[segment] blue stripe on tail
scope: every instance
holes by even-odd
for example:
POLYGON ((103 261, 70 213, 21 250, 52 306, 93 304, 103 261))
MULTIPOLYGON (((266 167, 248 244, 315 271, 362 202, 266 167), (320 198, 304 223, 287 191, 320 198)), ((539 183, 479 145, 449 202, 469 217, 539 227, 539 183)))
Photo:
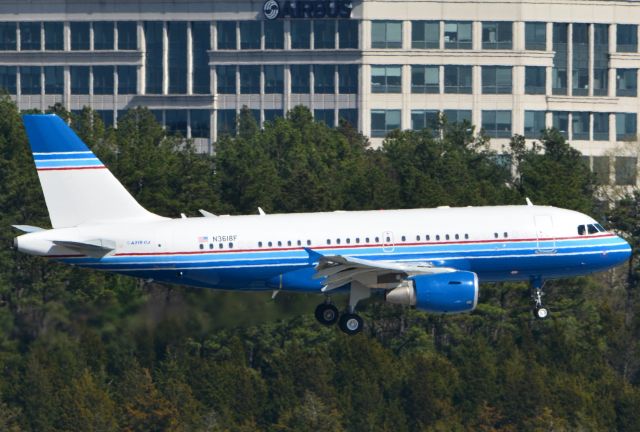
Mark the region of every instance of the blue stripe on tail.
POLYGON ((30 144, 33 153, 55 153, 78 152, 90 152, 90 150, 62 119, 55 115, 43 115, 23 115, 23 120, 30 144))

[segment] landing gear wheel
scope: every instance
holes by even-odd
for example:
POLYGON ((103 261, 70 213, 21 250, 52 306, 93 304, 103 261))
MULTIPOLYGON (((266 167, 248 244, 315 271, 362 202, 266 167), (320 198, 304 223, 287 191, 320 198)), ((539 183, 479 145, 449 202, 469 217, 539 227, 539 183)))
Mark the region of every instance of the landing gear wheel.
POLYGON ((544 307, 538 307, 540 308, 536 308, 535 314, 538 319, 543 320, 548 317, 548 310, 544 307))
POLYGON ((317 306, 315 310, 315 317, 321 324, 326 325, 330 325, 335 324, 338 319, 339 313, 337 308, 333 304, 327 303, 322 303, 317 306))
POLYGON ((345 333, 349 335, 354 335, 361 332, 363 328, 363 322, 362 318, 358 315, 354 313, 346 313, 340 316, 339 325, 340 329, 345 333))

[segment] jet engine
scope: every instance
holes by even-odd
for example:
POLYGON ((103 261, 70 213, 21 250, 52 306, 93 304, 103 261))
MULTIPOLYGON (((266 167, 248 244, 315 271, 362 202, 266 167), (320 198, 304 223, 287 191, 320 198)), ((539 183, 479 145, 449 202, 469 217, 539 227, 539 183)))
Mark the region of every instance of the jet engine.
POLYGON ((463 271, 455 271, 457 272, 412 276, 404 280, 401 285, 390 291, 386 295, 386 301, 394 304, 409 305, 428 312, 443 313, 455 313, 472 311, 477 305, 479 287, 477 275, 473 272, 463 271))

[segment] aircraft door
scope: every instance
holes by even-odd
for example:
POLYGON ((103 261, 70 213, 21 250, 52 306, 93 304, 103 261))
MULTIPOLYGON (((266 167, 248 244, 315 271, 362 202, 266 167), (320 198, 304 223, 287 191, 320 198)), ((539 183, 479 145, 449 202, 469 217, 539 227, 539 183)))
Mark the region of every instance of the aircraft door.
POLYGON ((383 251, 389 253, 394 251, 395 244, 394 240, 394 236, 392 232, 390 231, 384 231, 382 235, 383 251))
POLYGON ((555 253, 556 249, 556 241, 553 226, 553 221, 551 215, 535 215, 534 220, 536 229, 537 247, 537 253, 555 253))

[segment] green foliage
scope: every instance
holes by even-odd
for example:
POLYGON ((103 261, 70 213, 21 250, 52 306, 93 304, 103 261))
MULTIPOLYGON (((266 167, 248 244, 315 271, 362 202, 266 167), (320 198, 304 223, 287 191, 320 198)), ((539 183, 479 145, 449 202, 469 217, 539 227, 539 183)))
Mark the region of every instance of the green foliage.
MULTIPOLYGON (((529 290, 524 284, 482 285, 479 309, 468 315, 438 316, 369 301, 365 308, 366 332, 352 338, 316 323, 310 313, 318 299, 313 296, 280 294, 274 302, 268 294, 236 294, 167 286, 91 271, 74 269, 20 254, 0 247, 0 430, 17 431, 117 430, 228 431, 500 431, 639 430, 640 378, 639 264, 636 254, 628 269, 593 278, 580 278, 550 283, 548 301, 554 311, 548 322, 531 321, 529 290)), ((507 159, 491 151, 485 138, 475 136, 469 124, 442 124, 434 131, 393 132, 380 149, 370 150, 367 139, 346 124, 334 130, 313 121, 310 111, 300 106, 260 130, 247 109, 240 113, 237 136, 226 136, 216 143, 216 156, 196 154, 189 142, 166 134, 146 108, 134 108, 121 118, 117 129, 108 128, 88 107, 74 116, 58 104, 47 110, 71 121, 71 125, 145 207, 162 215, 194 214, 201 208, 214 212, 255 213, 258 205, 271 212, 523 203, 526 196, 538 204, 551 204, 588 212, 595 206, 592 177, 576 151, 555 131, 547 131, 538 145, 528 149, 520 136, 513 139, 507 159)), ((48 218, 17 109, 7 96, 0 99, 0 241, 7 246, 16 233, 9 225, 23 223, 48 227, 48 218)), ((608 214, 609 227, 622 229, 636 252, 640 242, 638 192, 622 199, 608 214)))

